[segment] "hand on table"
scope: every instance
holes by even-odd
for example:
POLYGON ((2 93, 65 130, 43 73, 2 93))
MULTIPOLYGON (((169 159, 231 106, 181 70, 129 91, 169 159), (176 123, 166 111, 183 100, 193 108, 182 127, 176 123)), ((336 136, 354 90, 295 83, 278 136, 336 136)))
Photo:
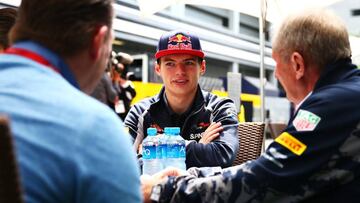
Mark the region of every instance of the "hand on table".
POLYGON ((220 135, 220 133, 223 129, 220 122, 213 122, 215 123, 211 123, 211 124, 206 130, 203 134, 201 140, 200 138, 199 143, 207 144, 209 143, 220 135))
POLYGON ((176 176, 185 175, 188 173, 187 172, 173 167, 169 167, 151 176, 149 175, 141 175, 141 187, 143 195, 144 201, 145 203, 150 202, 151 202, 150 197, 152 189, 152 187, 166 180, 168 176, 176 176))

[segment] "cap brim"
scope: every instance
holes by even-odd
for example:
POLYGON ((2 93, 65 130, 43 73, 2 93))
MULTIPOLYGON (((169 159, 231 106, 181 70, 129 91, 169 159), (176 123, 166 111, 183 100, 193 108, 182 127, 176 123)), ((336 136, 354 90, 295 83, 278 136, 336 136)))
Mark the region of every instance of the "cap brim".
POLYGON ((200 58, 204 58, 205 54, 202 51, 198 50, 161 50, 163 51, 159 51, 155 54, 155 58, 157 59, 164 56, 174 54, 188 54, 200 57, 200 58))

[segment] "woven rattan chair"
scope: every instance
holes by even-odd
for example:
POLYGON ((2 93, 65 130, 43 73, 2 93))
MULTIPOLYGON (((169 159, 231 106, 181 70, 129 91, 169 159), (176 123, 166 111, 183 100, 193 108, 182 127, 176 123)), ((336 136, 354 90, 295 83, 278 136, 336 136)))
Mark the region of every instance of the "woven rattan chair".
POLYGON ((0 115, 0 203, 23 203, 22 196, 21 187, 17 164, 14 153, 14 150, 10 131, 9 122, 6 117, 0 115))
POLYGON ((259 122, 241 122, 243 123, 239 123, 238 129, 239 137, 238 135, 240 145, 239 146, 239 150, 237 154, 236 158, 233 163, 233 165, 238 165, 243 163, 249 160, 252 160, 257 158, 260 156, 263 142, 265 123, 259 122))
POLYGON ((270 134, 271 138, 276 139, 282 132, 287 126, 287 124, 283 123, 270 122, 269 124, 268 122, 268 127, 270 134))

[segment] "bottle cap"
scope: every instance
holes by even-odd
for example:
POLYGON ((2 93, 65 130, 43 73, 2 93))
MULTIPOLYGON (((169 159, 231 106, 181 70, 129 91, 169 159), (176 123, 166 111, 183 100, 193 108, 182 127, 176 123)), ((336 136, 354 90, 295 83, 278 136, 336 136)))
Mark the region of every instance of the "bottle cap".
POLYGON ((172 134, 175 135, 179 135, 180 133, 180 128, 178 127, 172 127, 171 130, 172 134))
POLYGON ((170 135, 171 133, 171 127, 166 127, 164 128, 164 132, 166 135, 170 135))
POLYGON ((147 131, 147 135, 150 136, 155 136, 157 133, 157 129, 155 128, 148 128, 147 131))

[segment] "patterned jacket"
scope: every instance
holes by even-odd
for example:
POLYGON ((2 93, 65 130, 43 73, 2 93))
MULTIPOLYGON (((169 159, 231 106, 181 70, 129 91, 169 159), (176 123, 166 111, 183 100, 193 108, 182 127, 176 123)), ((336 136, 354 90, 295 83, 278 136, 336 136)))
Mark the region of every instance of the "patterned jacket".
POLYGON ((165 182, 153 187, 152 199, 162 202, 291 202, 307 201, 314 202, 359 202, 360 198, 360 84, 360 70, 351 64, 351 59, 343 59, 326 67, 310 96, 303 102, 290 120, 286 129, 270 144, 265 153, 256 160, 237 166, 222 170, 218 168, 193 168, 188 170, 191 175, 179 177, 171 177, 165 182))
POLYGON ((181 115, 174 113, 168 105, 166 97, 164 93, 164 87, 159 94, 151 98, 145 99, 133 106, 130 110, 125 120, 125 126, 129 128, 129 132, 134 139, 134 146, 136 150, 146 136, 146 130, 150 127, 154 127, 158 129, 158 133, 162 133, 165 127, 181 127, 181 136, 187 141, 186 150, 186 162, 187 168, 195 166, 197 167, 210 166, 219 166, 226 167, 231 166, 237 152, 239 146, 237 129, 238 125, 237 115, 235 106, 232 100, 226 98, 222 98, 207 92, 201 90, 199 86, 192 106, 188 111, 181 115), (219 137, 208 144, 202 144, 197 142, 201 139, 203 133, 212 122, 221 122, 223 129, 219 137))

